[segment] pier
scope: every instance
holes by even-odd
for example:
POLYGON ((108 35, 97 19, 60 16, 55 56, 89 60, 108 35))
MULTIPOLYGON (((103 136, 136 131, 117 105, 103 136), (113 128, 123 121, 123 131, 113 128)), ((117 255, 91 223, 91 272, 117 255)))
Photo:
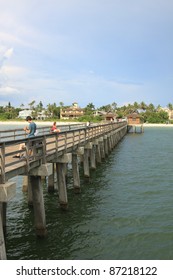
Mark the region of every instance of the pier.
POLYGON ((127 128, 127 132, 130 133, 143 133, 144 131, 143 124, 136 124, 132 125, 128 125, 127 128))
POLYGON ((51 133, 47 130, 33 138, 27 138, 16 131, 15 138, 8 139, 12 134, 6 135, 3 141, 0 142, 0 259, 6 259, 6 253, 5 238, 6 226, 7 204, 16 195, 16 183, 11 180, 18 175, 23 175, 24 182, 23 191, 28 191, 28 204, 33 206, 35 226, 36 236, 43 237, 47 236, 44 199, 43 200, 42 178, 48 177, 48 190, 54 191, 54 176, 56 175, 58 186, 59 205, 64 210, 68 209, 68 198, 66 182, 67 164, 71 162, 72 168, 74 193, 80 193, 81 189, 79 171, 79 163, 83 165, 83 175, 87 180, 90 176, 90 170, 96 169, 97 164, 101 163, 123 137, 127 132, 127 122, 120 122, 118 123, 111 123, 99 124, 86 127, 82 125, 76 128, 74 127, 63 131, 59 133, 51 133), (19 151, 19 144, 25 144, 23 149, 19 151), (14 158, 19 152, 22 158, 14 158))

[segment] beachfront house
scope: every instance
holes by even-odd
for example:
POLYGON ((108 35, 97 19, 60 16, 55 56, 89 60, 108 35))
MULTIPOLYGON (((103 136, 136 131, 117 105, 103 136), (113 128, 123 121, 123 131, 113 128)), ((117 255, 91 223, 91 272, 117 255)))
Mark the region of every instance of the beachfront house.
POLYGON ((65 107, 61 108, 60 111, 60 119, 73 119, 78 118, 84 115, 84 109, 83 109, 79 107, 77 102, 75 102, 71 105, 73 106, 65 107))
POLYGON ((18 118, 22 119, 26 119, 27 116, 31 116, 34 119, 40 120, 44 120, 49 117, 51 117, 51 113, 46 112, 48 111, 43 110, 40 112, 35 111, 35 110, 26 109, 21 111, 20 110, 18 117, 18 118))
POLYGON ((112 121, 116 120, 116 113, 110 112, 112 111, 107 112, 103 111, 95 110, 93 114, 95 116, 93 117, 99 116, 105 121, 112 121))
POLYGON ((141 124, 141 121, 139 113, 134 112, 130 114, 127 116, 128 125, 134 125, 141 124))
POLYGON ((19 113, 18 118, 22 119, 26 119, 27 116, 31 116, 32 114, 32 110, 28 109, 24 109, 26 110, 19 111, 19 113))

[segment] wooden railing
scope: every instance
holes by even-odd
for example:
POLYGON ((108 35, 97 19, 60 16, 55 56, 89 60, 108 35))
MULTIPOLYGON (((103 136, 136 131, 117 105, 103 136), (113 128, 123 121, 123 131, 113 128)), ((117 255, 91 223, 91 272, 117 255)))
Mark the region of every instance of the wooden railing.
POLYGON ((127 126, 127 122, 121 122, 115 123, 101 124, 89 127, 83 127, 76 129, 67 130, 59 133, 50 133, 50 132, 31 138, 26 138, 15 140, 5 141, 0 143, 0 183, 4 183, 11 178, 18 175, 28 174, 30 170, 39 166, 43 163, 49 162, 53 162, 58 157, 64 154, 62 153, 75 151, 78 147, 83 146, 89 141, 96 139, 109 133, 110 132, 126 126, 127 126), (18 159, 13 157, 18 153, 25 156, 18 159), (25 146, 23 150, 19 150, 19 145, 23 143, 25 146))
MULTIPOLYGON (((22 129, 17 128, 19 129, 1 130, 0 131, 0 142, 2 142, 10 140, 16 140, 20 139, 27 138, 27 133, 21 128, 22 129)), ((79 128, 84 127, 86 127, 86 123, 77 123, 75 124, 70 124, 58 125, 58 129, 59 129, 62 131, 68 131, 79 128)), ((41 135, 47 134, 50 132, 51 126, 37 126, 38 134, 41 135)))

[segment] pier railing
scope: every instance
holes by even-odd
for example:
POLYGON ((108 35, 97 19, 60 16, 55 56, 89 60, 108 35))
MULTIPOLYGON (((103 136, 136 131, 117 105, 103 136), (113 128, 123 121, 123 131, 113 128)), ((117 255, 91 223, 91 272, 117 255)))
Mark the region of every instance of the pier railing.
MULTIPOLYGON (((23 130, 23 128, 19 129, 19 128, 15 129, 5 130, 0 130, 0 142, 2 142, 10 140, 16 140, 20 139, 27 138, 27 134, 26 131, 23 130)), ((86 123, 77 123, 75 124, 68 124, 58 125, 58 129, 59 129, 62 131, 68 131, 79 128, 84 127, 86 127, 86 123)), ((50 132, 51 126, 38 126, 37 129, 39 135, 42 135, 47 134, 50 132)))
POLYGON ((115 123, 100 124, 89 127, 80 127, 66 130, 59 133, 50 133, 50 126, 49 131, 32 138, 25 138, 25 136, 21 139, 5 141, 0 143, 0 183, 3 184, 4 183, 14 176, 28 174, 30 170, 39 166, 47 162, 53 162, 59 156, 63 155, 64 153, 71 152, 75 151, 78 147, 83 146, 88 142, 92 140, 96 139, 122 127, 128 124, 125 122, 121 122, 115 123), (20 158, 15 158, 16 154, 20 154, 20 158), (19 149, 21 143, 24 147, 21 149, 19 149))

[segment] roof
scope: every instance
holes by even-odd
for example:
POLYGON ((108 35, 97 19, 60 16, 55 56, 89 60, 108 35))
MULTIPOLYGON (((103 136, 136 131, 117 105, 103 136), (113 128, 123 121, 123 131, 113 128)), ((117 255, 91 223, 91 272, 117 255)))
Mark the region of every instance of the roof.
POLYGON ((133 117, 134 119, 134 117, 137 118, 137 117, 140 118, 140 115, 137 113, 135 112, 130 114, 126 117, 129 118, 133 117))

